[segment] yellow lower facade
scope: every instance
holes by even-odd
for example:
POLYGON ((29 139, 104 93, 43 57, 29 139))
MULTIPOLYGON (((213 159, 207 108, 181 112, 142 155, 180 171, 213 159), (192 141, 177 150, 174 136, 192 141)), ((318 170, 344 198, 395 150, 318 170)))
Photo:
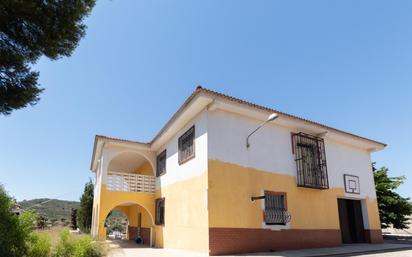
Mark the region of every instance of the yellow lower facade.
POLYGON ((128 217, 129 223, 132 226, 137 225, 137 216, 140 211, 142 214, 142 225, 148 225, 148 227, 152 227, 154 223, 155 203, 154 205, 155 198, 153 194, 143 193, 130 192, 126 192, 108 191, 105 184, 102 184, 101 187, 100 198, 100 202, 97 204, 98 208, 98 236, 101 240, 106 238, 105 221, 108 215, 111 211, 115 209, 120 210, 128 217))
POLYGON ((156 198, 165 197, 165 226, 156 226, 155 232, 156 236, 156 247, 183 249, 192 251, 205 252, 209 251, 208 229, 207 192, 207 172, 204 172, 202 175, 168 185, 161 188, 156 194, 156 198))
POLYGON ((152 245, 161 248, 170 248, 181 249, 200 252, 208 252, 209 248, 208 233, 207 190, 208 180, 206 171, 201 175, 186 180, 177 182, 163 187, 154 194, 144 193, 107 191, 105 184, 101 186, 100 200, 98 204, 98 236, 101 240, 106 238, 106 230, 104 226, 107 215, 114 209, 122 211, 128 218, 130 226, 137 226, 137 217, 138 213, 142 213, 142 227, 152 228, 152 245), (165 197, 165 225, 155 225, 155 199, 165 197))
MULTIPOLYGON (((297 187, 295 177, 281 174, 276 174, 215 160, 208 160, 208 170, 198 176, 163 186, 155 194, 128 192, 107 192, 105 185, 101 185, 98 220, 98 234, 101 239, 107 237, 104 225, 106 217, 112 209, 119 209, 127 215, 131 226, 137 226, 137 213, 142 213, 142 227, 152 227, 152 245, 156 247, 173 248, 201 252, 209 252, 209 228, 248 228, 259 229, 264 228, 262 201, 251 201, 251 196, 259 196, 266 190, 286 193, 288 210, 291 214, 291 221, 286 229, 339 229, 339 220, 337 198, 345 198, 344 188, 332 188, 325 190, 320 190, 297 187), (165 197, 165 224, 160 226, 154 225, 155 211, 155 199, 165 197), (129 206, 124 204, 136 204, 129 206)), ((376 199, 361 199, 367 210, 363 215, 367 215, 369 229, 380 229, 380 223, 376 199)))
MULTIPOLYGON (((149 213, 141 206, 137 204, 131 204, 133 205, 123 206, 118 206, 113 209, 120 211, 127 217, 128 221, 128 225, 132 227, 139 227, 139 225, 143 228, 149 228, 153 227, 153 224, 152 219, 149 213), (139 222, 139 213, 140 215, 140 225, 139 222)), ((135 239, 127 235, 127 239, 131 240, 135 239)))
MULTIPOLYGON (((221 227, 230 228, 263 228, 263 218, 261 201, 251 201, 251 196, 258 196, 262 195, 264 190, 286 193, 287 207, 292 217, 289 227, 291 229, 339 229, 339 219, 337 201, 338 198, 345 198, 344 188, 331 188, 327 190, 321 190, 299 187, 296 186, 296 178, 290 175, 276 174, 262 171, 216 160, 209 160, 208 167, 208 179, 209 183, 208 187, 209 197, 209 226, 217 228, 221 227)), ((376 199, 364 199, 367 209, 367 214, 370 229, 380 229, 380 223, 376 199)))

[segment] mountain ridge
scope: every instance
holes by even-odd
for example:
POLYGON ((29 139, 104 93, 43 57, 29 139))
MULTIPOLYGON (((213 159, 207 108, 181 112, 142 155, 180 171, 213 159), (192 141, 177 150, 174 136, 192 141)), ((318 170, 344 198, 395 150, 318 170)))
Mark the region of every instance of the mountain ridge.
POLYGON ((29 200, 24 200, 17 203, 25 210, 34 210, 39 214, 43 216, 47 217, 48 220, 53 221, 53 220, 57 221, 61 221, 63 219, 69 222, 71 214, 71 209, 79 209, 81 203, 77 201, 72 201, 64 200, 49 198, 36 198, 29 200))

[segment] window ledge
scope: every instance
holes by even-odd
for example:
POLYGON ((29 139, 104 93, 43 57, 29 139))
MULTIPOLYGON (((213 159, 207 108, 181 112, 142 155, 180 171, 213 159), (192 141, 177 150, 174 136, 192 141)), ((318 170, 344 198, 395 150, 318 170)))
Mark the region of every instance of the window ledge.
POLYGON ((285 230, 290 229, 289 223, 285 225, 278 224, 274 225, 270 225, 265 223, 264 222, 262 227, 265 229, 275 230, 276 231, 281 230, 285 230))
POLYGON ((195 154, 193 154, 193 155, 185 159, 186 160, 179 161, 179 165, 182 165, 191 160, 195 158, 195 154))

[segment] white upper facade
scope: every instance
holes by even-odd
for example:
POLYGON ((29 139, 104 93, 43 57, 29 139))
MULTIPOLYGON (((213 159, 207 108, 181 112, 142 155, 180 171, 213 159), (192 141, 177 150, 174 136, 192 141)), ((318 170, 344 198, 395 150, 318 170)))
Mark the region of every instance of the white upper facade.
POLYGON ((375 193, 371 165, 371 153, 383 149, 385 144, 348 133, 323 125, 279 112, 279 118, 267 124, 263 127, 250 138, 250 147, 246 148, 246 137, 275 110, 255 105, 202 88, 198 88, 152 141, 148 143, 142 143, 113 139, 100 136, 96 138, 91 167, 93 171, 98 170, 99 163, 104 156, 110 153, 110 148, 122 146, 130 150, 136 149, 140 152, 148 154, 150 163, 156 168, 155 157, 166 149, 167 153, 166 168, 166 173, 157 179, 157 186, 164 186, 193 177, 198 176, 207 171, 208 165, 208 160, 218 160, 268 172, 297 176, 295 157, 292 151, 291 133, 303 132, 311 135, 320 136, 324 139, 329 183, 330 188, 339 187, 344 188, 343 174, 353 175, 359 177, 360 194, 351 194, 347 197, 375 197, 375 193), (195 157, 189 161, 179 165, 178 156, 178 138, 193 126, 195 127, 195 157))
MULTIPOLYGON (((220 110, 208 113, 208 159, 217 160, 259 170, 266 172, 297 176, 296 157, 292 150, 292 133, 304 132, 297 127, 285 127, 277 124, 276 120, 267 124, 250 137, 250 146, 246 148, 246 138, 263 120, 256 120, 233 113, 220 110)), ((360 194, 347 194, 348 197, 361 198, 368 197, 375 198, 375 193, 371 162, 371 154, 370 150, 360 148, 355 145, 346 144, 328 137, 327 133, 322 135, 324 141, 328 176, 329 188, 344 188, 344 174, 346 174, 359 177, 360 194)), ((311 133, 310 134, 315 135, 318 133, 311 133)))

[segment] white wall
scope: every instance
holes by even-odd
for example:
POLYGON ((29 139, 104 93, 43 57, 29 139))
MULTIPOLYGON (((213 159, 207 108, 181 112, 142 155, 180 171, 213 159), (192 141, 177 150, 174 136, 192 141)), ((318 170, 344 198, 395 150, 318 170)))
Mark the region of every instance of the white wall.
POLYGON ((290 140, 291 136, 289 130, 272 124, 268 124, 262 128, 250 138, 250 146, 248 150, 246 147, 246 137, 259 123, 259 121, 254 120, 226 112, 218 111, 209 113, 209 159, 214 159, 236 164, 246 167, 250 167, 270 172, 294 175, 296 173, 290 140))
MULTIPOLYGON (((292 153, 291 132, 299 132, 298 128, 287 128, 276 125, 276 121, 270 123, 265 126, 250 138, 250 146, 248 150, 246 147, 246 136, 262 122, 231 113, 218 110, 209 113, 208 118, 208 132, 209 146, 208 151, 209 159, 213 159, 240 165, 245 167, 249 167, 273 173, 287 174, 292 176, 296 176, 296 168, 295 157, 292 153)), ((363 198, 367 196, 375 198, 375 193, 369 152, 347 145, 336 142, 326 138, 325 145, 329 182, 329 187, 344 187, 343 176, 344 173, 359 176, 360 180, 361 195, 347 194, 348 197, 359 198, 363 198)))
POLYGON ((157 151, 158 155, 165 149, 167 150, 166 173, 157 179, 157 187, 162 186, 162 187, 180 181, 192 178, 193 177, 198 176, 207 171, 207 165, 208 161, 207 152, 207 146, 208 142, 207 137, 207 112, 205 110, 199 114, 190 122, 183 127, 176 135, 157 151), (194 125, 195 127, 195 158, 192 159, 180 165, 178 161, 178 138, 194 125))
MULTIPOLYGON (((140 163, 146 160, 153 164, 154 174, 155 176, 156 162, 156 156, 161 153, 164 149, 167 149, 166 174, 163 175, 156 179, 156 187, 164 186, 200 175, 207 170, 208 159, 207 154, 207 112, 203 111, 188 123, 181 129, 163 146, 158 149, 158 151, 154 152, 147 150, 136 149, 126 145, 122 146, 116 145, 108 145, 103 149, 102 156, 99 161, 99 173, 101 177, 100 182, 105 184, 107 180, 107 172, 112 160, 121 154, 126 154, 134 162, 133 158, 137 158, 140 163), (190 128, 194 125, 195 127, 195 158, 192 159, 180 165, 178 162, 178 138, 190 128)), ((128 167, 128 164, 124 164, 123 167, 128 167)))
POLYGON ((366 151, 345 145, 329 140, 325 140, 325 146, 327 162, 329 182, 330 187, 344 187, 344 180, 343 178, 344 174, 354 175, 359 177, 360 185, 360 195, 346 193, 346 196, 356 198, 363 198, 365 197, 376 198, 375 187, 373 177, 370 153, 366 151))

